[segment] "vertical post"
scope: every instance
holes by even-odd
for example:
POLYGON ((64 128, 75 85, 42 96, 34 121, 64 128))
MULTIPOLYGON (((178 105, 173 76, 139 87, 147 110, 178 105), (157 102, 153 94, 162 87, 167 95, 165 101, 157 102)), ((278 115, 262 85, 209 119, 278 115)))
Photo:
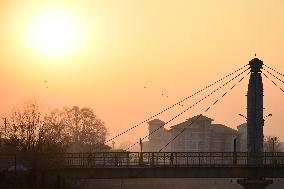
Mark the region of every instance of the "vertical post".
POLYGON ((103 152, 103 166, 105 166, 106 165, 105 152, 103 152))
POLYGON ((186 164, 188 168, 188 162, 189 154, 187 152, 186 157, 187 157, 186 164))
POLYGON ((274 156, 275 148, 275 142, 274 138, 271 138, 272 142, 272 150, 274 156))
POLYGON ((233 159, 233 164, 236 165, 237 163, 237 138, 234 138, 234 146, 233 159))
POLYGON ((143 163, 143 151, 142 144, 142 140, 140 137, 139 141, 140 145, 140 151, 139 164, 142 165, 143 163))
POLYGON ((142 146, 143 148, 142 144, 142 140, 141 137, 139 141, 140 145, 140 151, 142 154, 143 151, 143 149, 142 146))
POLYGON ((129 156, 129 152, 127 152, 127 157, 125 158, 127 158, 126 162, 127 160, 126 164, 127 168, 129 165, 129 161, 130 157, 129 156))
POLYGON ((154 167, 155 163, 155 158, 154 160, 155 156, 154 158, 154 152, 151 153, 152 161, 152 167, 154 167))

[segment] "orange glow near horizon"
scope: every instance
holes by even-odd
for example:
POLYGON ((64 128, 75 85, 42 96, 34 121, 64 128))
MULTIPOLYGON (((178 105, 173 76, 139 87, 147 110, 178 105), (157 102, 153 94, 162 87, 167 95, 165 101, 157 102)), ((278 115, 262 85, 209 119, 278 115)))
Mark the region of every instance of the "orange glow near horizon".
MULTIPOLYGON (((77 105, 91 107, 98 116, 106 123, 111 137, 142 121, 166 107, 193 93, 197 90, 248 63, 256 55, 267 64, 284 73, 284 24, 284 1, 272 1, 258 0, 246 1, 208 0, 202 1, 184 0, 170 1, 166 0, 140 1, 125 0, 121 1, 53 0, 47 2, 35 0, 5 0, 0 2, 0 118, 12 107, 30 98, 37 98, 42 105, 47 108, 77 105), (160 94, 166 93, 168 98, 160 94)), ((222 123, 233 128, 246 121, 237 114, 246 114, 246 96, 248 78, 247 78, 205 116, 213 117, 216 123, 222 123)), ((284 128, 282 127, 284 107, 284 94, 263 77, 265 92, 265 115, 274 114, 265 121, 265 134, 279 136, 284 142, 284 128)), ((167 127, 200 113, 222 94, 218 93, 203 104, 199 105, 167 127)), ((116 142, 116 146, 125 141, 134 141, 147 134, 147 123, 116 142)), ((184 108, 177 107, 172 111, 156 118, 167 121, 184 108)), ((207 92, 189 101, 186 105, 190 105, 204 96, 207 92)))

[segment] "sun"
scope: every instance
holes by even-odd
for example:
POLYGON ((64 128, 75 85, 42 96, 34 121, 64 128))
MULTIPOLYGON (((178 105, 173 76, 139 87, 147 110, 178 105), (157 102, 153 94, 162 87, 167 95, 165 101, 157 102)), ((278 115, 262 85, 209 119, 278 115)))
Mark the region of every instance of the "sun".
POLYGON ((64 56, 68 55, 72 53, 78 48, 79 44, 82 40, 83 36, 83 32, 82 27, 78 19, 72 12, 62 8, 63 7, 46 7, 33 16, 31 23, 29 25, 28 36, 28 40, 32 47, 34 49, 38 51, 44 55, 50 57, 57 57, 64 56))

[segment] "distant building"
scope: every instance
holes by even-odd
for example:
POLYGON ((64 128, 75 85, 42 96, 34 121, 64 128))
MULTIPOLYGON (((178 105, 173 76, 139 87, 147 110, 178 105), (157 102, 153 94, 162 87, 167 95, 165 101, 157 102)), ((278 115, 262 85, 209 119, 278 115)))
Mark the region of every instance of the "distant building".
POLYGON ((164 128, 165 122, 158 119, 153 120, 148 122, 149 126, 149 134, 152 133, 149 138, 149 141, 145 141, 145 147, 143 144, 143 151, 156 152, 166 145, 169 141, 176 137, 180 133, 182 133, 165 148, 164 147, 163 151, 188 152, 229 152, 233 151, 234 147, 234 139, 237 138, 237 151, 246 151, 246 124, 243 124, 237 127, 238 130, 236 130, 221 124, 212 124, 213 119, 207 117, 203 115, 197 119, 197 116, 190 118, 183 122, 176 125, 172 126, 168 129, 164 128))
POLYGON ((237 125, 238 133, 238 150, 242 152, 246 152, 247 150, 247 123, 243 123, 245 124, 242 124, 238 126, 237 125))

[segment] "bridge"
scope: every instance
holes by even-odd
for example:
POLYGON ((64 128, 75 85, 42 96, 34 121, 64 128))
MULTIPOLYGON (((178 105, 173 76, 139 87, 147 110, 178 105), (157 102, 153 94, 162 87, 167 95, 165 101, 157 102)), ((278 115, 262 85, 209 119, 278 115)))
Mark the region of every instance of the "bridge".
POLYGON ((247 98, 247 152, 237 152, 236 149, 232 152, 164 152, 165 148, 175 140, 191 125, 201 117, 202 113, 189 123, 188 127, 183 128, 177 135, 172 137, 158 152, 138 152, 130 152, 129 150, 134 146, 140 143, 161 128, 162 126, 154 130, 127 148, 122 152, 101 152, 87 153, 65 154, 47 154, 37 155, 37 160, 31 155, 11 155, 1 156, 2 160, 7 166, 11 162, 11 165, 19 163, 32 167, 37 167, 36 172, 42 167, 46 167, 45 171, 39 173, 44 181, 45 176, 56 177, 57 186, 60 188, 62 179, 94 179, 103 178, 107 179, 120 178, 239 178, 238 183, 247 189, 264 188, 273 182, 265 179, 270 178, 284 178, 284 153, 270 152, 263 152, 263 128, 264 124, 263 107, 263 92, 262 75, 283 92, 284 90, 273 80, 276 79, 284 84, 284 81, 281 79, 284 75, 273 68, 264 64, 259 58, 254 58, 248 64, 218 80, 189 96, 174 104, 110 139, 104 143, 110 142, 130 131, 140 126, 168 110, 179 105, 192 97, 208 89, 220 84, 220 86, 214 89, 198 101, 185 109, 166 122, 165 125, 169 123, 190 110, 213 94, 220 90, 225 86, 237 81, 222 95, 207 108, 203 112, 207 112, 227 95, 238 84, 242 82, 247 75, 250 75, 247 98))
POLYGON ((244 178, 284 178, 284 153, 271 153, 251 154, 243 152, 185 152, 121 152, 117 153, 109 152, 103 152, 99 153, 71 154, 60 154, 52 160, 48 157, 49 167, 53 167, 53 171, 61 174, 69 178, 107 179, 118 178, 244 178), (258 163, 260 164, 249 164, 248 160, 252 155, 259 158, 258 163))
MULTIPOLYGON (((247 180, 238 180, 244 186, 249 183, 255 185, 259 188, 262 188, 273 182, 262 178, 284 178, 284 152, 266 152, 254 154, 247 152, 97 152, 95 153, 76 153, 54 154, 35 154, 0 155, 0 168, 14 167, 12 165, 24 165, 28 168, 35 171, 40 181, 45 180, 59 183, 57 188, 63 188, 63 181, 73 179, 96 179, 141 178, 247 178, 247 180), (249 157, 258 157, 257 164, 249 164, 249 157)), ((19 171, 16 169, 11 171, 19 171)), ((250 188, 250 185, 245 188, 250 188)))

